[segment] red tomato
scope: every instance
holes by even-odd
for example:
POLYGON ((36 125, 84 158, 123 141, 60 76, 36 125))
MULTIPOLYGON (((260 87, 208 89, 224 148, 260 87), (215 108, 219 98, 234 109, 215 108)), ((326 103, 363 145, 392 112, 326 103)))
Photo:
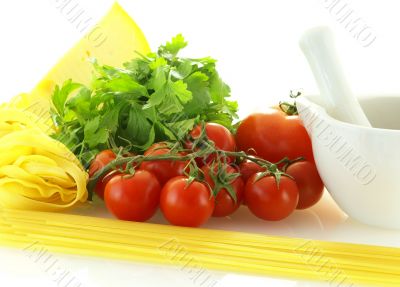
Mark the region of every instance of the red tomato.
POLYGON ((249 116, 241 122, 238 128, 236 136, 236 141, 239 149, 245 151, 255 149, 256 155, 272 162, 277 162, 285 157, 292 159, 302 156, 309 161, 313 161, 312 147, 310 139, 305 129, 302 125, 298 116, 288 116, 283 112, 272 108, 263 113, 256 113, 249 116))
MULTIPOLYGON (((236 145, 234 137, 230 131, 225 127, 219 124, 215 123, 205 123, 205 132, 207 137, 210 141, 214 142, 216 148, 221 150, 234 152, 236 149, 236 145)), ((202 129, 202 125, 197 125, 190 133, 190 137, 194 140, 200 137, 202 129)), ((215 155, 211 155, 203 159, 199 159, 197 162, 199 166, 210 163, 215 159, 215 155)), ((186 142, 186 148, 191 149, 193 144, 192 140, 191 141, 186 142)), ((226 162, 233 162, 235 158, 228 157, 226 162)))
POLYGON ((253 174, 264 171, 262 167, 254 162, 249 160, 246 160, 241 163, 240 163, 239 167, 241 175, 245 183, 247 182, 247 181, 253 174))
POLYGON ((160 205, 162 211, 166 219, 172 224, 182 226, 196 227, 205 223, 211 216, 214 210, 215 202, 210 190, 205 184, 197 181, 194 181, 188 185, 188 178, 184 176, 179 176, 168 181, 164 186, 161 192, 160 205))
POLYGON ((147 153, 151 153, 151 152, 159 149, 168 148, 168 146, 166 142, 156 142, 158 143, 153 143, 146 151, 147 153))
MULTIPOLYGON (((188 161, 181 161, 159 160, 153 161, 146 161, 142 162, 140 168, 148 171, 153 173, 158 179, 161 185, 163 185, 170 179, 177 176, 184 174, 184 170, 188 163, 188 161)), ((163 147, 163 143, 156 143, 151 146, 144 154, 146 156, 154 156, 167 154, 171 152, 170 148, 163 147)))
POLYGON ((245 200, 248 207, 253 214, 262 219, 274 221, 283 219, 290 215, 295 209, 297 205, 299 197, 299 192, 297 187, 295 181, 286 176, 282 176, 278 188, 276 180, 273 176, 267 176, 255 181, 258 174, 254 174, 247 182, 245 188, 245 200))
POLYGON ((107 184, 105 190, 105 202, 108 209, 118 218, 122 220, 135 221, 145 221, 152 217, 158 208, 160 196, 161 187, 155 175, 145 170, 137 170, 133 176, 129 175, 115 175, 107 184))
MULTIPOLYGON (((215 199, 215 207, 212 216, 217 217, 222 217, 227 216, 231 214, 238 209, 241 204, 243 198, 244 188, 244 184, 243 180, 240 176, 233 180, 230 184, 233 190, 236 195, 236 202, 225 188, 219 190, 215 199)), ((207 165, 202 167, 206 182, 210 185, 211 189, 215 187, 215 184, 211 177, 210 172, 213 167, 214 173, 217 172, 217 165, 212 165, 212 167, 207 165)), ((231 174, 239 172, 231 166, 227 165, 223 165, 222 169, 223 168, 227 174, 231 174)))
POLYGON ((299 190, 299 201, 297 205, 297 209, 304 209, 312 206, 318 202, 321 198, 323 194, 324 185, 320 177, 315 164, 307 161, 303 161, 299 162, 295 162, 287 168, 286 173, 292 176, 295 180, 299 190))
MULTIPOLYGON (((103 168, 109 163, 113 160, 116 159, 116 154, 111 150, 104 150, 96 155, 96 156, 91 163, 89 169, 89 176, 92 177, 95 173, 103 168)), ((99 178, 95 186, 94 191, 99 197, 103 199, 104 197, 104 193, 105 187, 108 181, 112 178, 113 174, 108 174, 104 176, 100 178, 99 178)))

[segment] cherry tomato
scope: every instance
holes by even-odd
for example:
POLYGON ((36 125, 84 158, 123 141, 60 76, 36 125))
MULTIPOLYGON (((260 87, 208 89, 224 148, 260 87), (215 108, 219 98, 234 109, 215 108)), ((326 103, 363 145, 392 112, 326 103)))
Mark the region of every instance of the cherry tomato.
POLYGON ((239 150, 248 151, 254 149, 256 155, 272 162, 277 162, 285 157, 292 159, 302 156, 309 161, 314 161, 312 151, 312 147, 310 139, 305 129, 302 125, 298 116, 288 116, 283 112, 272 108, 263 113, 256 113, 249 116, 242 121, 238 128, 236 136, 236 140, 239 150))
MULTIPOLYGON (((160 160, 156 160, 154 161, 146 161, 142 162, 140 168, 148 171, 153 173, 158 179, 161 185, 163 185, 170 179, 177 176, 184 174, 184 170, 188 163, 188 161, 182 161, 160 160)), ((156 143, 151 146, 144 154, 146 156, 154 156, 168 154, 172 151, 161 143, 156 143)), ((179 154, 184 155, 183 152, 179 154)))
POLYGON ((158 143, 154 143, 145 151, 148 153, 150 153, 154 151, 159 149, 168 148, 168 146, 166 142, 156 142, 158 143))
MULTIPOLYGON (((205 132, 207 137, 210 141, 214 142, 216 148, 221 150, 234 152, 236 149, 236 145, 234 137, 230 131, 225 127, 219 124, 215 123, 205 123, 205 132)), ((202 126, 198 125, 189 133, 190 137, 194 140, 199 138, 202 130, 202 126)), ((196 161, 199 166, 210 163, 215 159, 215 155, 211 155, 203 159, 200 159, 196 161)), ((192 141, 187 141, 186 144, 186 148, 191 149, 193 145, 192 141)), ((226 162, 233 162, 235 158, 228 157, 226 162)))
POLYGON ((172 224, 182 226, 196 227, 205 223, 211 216, 214 210, 215 202, 210 190, 205 184, 197 181, 193 181, 188 186, 188 178, 184 176, 180 176, 171 179, 165 184, 161 192, 160 207, 166 219, 172 224))
POLYGON ((239 167, 241 175, 245 183, 246 183, 249 178, 254 174, 263 171, 263 168, 259 165, 254 162, 249 160, 246 160, 241 163, 240 163, 239 167))
POLYGON ((253 214, 262 219, 267 220, 275 221, 283 219, 290 215, 296 208, 299 197, 299 192, 297 187, 295 181, 286 176, 282 176, 278 187, 276 180, 273 176, 266 176, 256 181, 258 173, 253 175, 247 182, 245 188, 245 200, 248 207, 253 214))
MULTIPOLYGON (((220 189, 217 193, 215 200, 215 207, 212 216, 217 217, 222 217, 227 216, 231 214, 238 209, 241 204, 243 198, 244 190, 244 184, 243 180, 240 176, 229 183, 231 187, 236 196, 236 202, 234 199, 225 188, 220 189)), ((210 185, 211 189, 215 187, 215 183, 212 178, 210 174, 212 169, 214 174, 218 172, 218 166, 215 164, 211 166, 207 165, 202 167, 206 182, 210 185)), ((233 167, 224 164, 222 167, 227 175, 239 172, 233 167)))
MULTIPOLYGON (((96 156, 91 163, 89 169, 89 176, 92 177, 96 172, 100 170, 113 160, 116 159, 116 154, 111 150, 104 150, 97 154, 96 156)), ((108 181, 112 178, 113 174, 106 174, 106 175, 98 179, 98 180, 94 188, 94 192, 101 198, 103 199, 104 197, 104 193, 105 187, 108 181)))
POLYGON ((323 194, 324 185, 320 177, 316 167, 314 163, 306 161, 302 161, 300 162, 296 162, 292 164, 287 168, 286 173, 292 176, 295 180, 299 190, 299 201, 296 208, 299 209, 304 209, 312 206, 318 202, 321 198, 323 194))
POLYGON ((122 175, 122 174, 113 176, 106 186, 105 191, 105 202, 108 209, 118 218, 122 220, 135 221, 145 221, 152 217, 158 208, 160 196, 161 187, 155 175, 145 170, 137 170, 133 176, 129 175, 122 175))

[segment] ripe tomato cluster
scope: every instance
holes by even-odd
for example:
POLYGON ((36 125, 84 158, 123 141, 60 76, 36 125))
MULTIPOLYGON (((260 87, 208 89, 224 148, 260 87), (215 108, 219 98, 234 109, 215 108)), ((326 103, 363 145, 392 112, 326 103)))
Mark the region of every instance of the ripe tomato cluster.
POLYGON ((204 224, 211 217, 223 217, 231 215, 243 204, 257 217, 267 220, 280 220, 287 217, 296 209, 303 209, 312 206, 321 198, 324 187, 313 160, 310 140, 301 125, 297 116, 288 116, 275 108, 261 114, 253 114, 242 121, 235 136, 223 126, 215 123, 207 123, 196 126, 181 143, 172 146, 165 142, 157 143, 148 148, 143 155, 118 155, 111 150, 106 150, 99 153, 90 165, 89 174, 95 181, 94 190, 99 197, 104 198, 107 207, 118 219, 134 221, 145 221, 151 218, 159 207, 165 218, 173 225, 196 227, 204 224), (115 163, 108 171, 100 173, 111 163, 115 163), (126 170, 131 170, 127 175, 126 170))

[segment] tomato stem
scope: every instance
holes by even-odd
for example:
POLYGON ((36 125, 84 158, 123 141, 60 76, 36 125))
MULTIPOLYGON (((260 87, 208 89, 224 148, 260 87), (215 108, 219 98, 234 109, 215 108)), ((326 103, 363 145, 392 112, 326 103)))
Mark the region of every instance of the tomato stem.
POLYGON ((292 160, 290 160, 290 159, 286 157, 282 159, 281 162, 282 163, 284 164, 282 168, 282 169, 285 173, 287 169, 291 164, 298 162, 303 161, 306 159, 303 157, 298 157, 292 160))
POLYGON ((225 151, 216 148, 214 142, 207 139, 204 126, 199 138, 194 139, 191 149, 185 149, 181 148, 181 144, 175 143, 170 149, 169 153, 158 155, 145 155, 123 156, 121 150, 117 153, 117 158, 109 163, 100 170, 95 173, 90 179, 87 186, 89 191, 89 200, 92 200, 92 192, 98 180, 113 170, 117 170, 124 173, 133 174, 136 168, 139 167, 142 162, 151 161, 188 161, 188 164, 185 169, 190 168, 190 172, 184 174, 193 180, 200 177, 199 171, 200 169, 196 162, 196 159, 201 158, 207 158, 211 155, 216 155, 215 161, 219 162, 224 159, 231 157, 249 160, 265 168, 268 174, 277 177, 278 181, 281 174, 285 174, 279 170, 278 166, 283 163, 287 165, 294 162, 286 157, 276 163, 274 163, 256 156, 253 156, 243 151, 225 151), (119 168, 125 166, 124 168, 119 168))
POLYGON ((232 152, 215 149, 215 147, 207 143, 204 149, 204 145, 203 148, 186 155, 174 154, 166 154, 151 156, 153 155, 138 155, 127 157, 118 157, 102 168, 102 169, 95 173, 93 177, 89 180, 88 187, 89 191, 93 189, 98 179, 104 176, 112 170, 115 170, 118 166, 122 166, 126 163, 128 167, 136 167, 140 165, 140 163, 147 161, 157 161, 161 160, 178 161, 187 161, 195 163, 195 159, 215 154, 219 157, 225 158, 228 157, 244 158, 254 162, 259 165, 269 167, 274 164, 272 162, 257 157, 251 156, 246 153, 242 151, 236 152, 232 152))
POLYGON ((285 114, 290 116, 293 115, 298 115, 298 112, 296 104, 296 98, 300 96, 301 94, 301 92, 297 92, 295 95, 292 90, 291 92, 290 90, 290 95, 289 95, 291 99, 295 99, 293 103, 285 102, 281 102, 279 103, 279 107, 285 114))

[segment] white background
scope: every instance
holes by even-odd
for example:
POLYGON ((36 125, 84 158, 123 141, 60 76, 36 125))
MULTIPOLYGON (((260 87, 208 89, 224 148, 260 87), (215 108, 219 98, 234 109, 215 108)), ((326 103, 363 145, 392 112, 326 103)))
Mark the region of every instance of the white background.
MULTIPOLYGON (((307 93, 316 93, 317 89, 307 64, 298 47, 298 39, 304 30, 315 25, 329 25, 336 35, 339 52, 349 80, 355 92, 400 92, 400 67, 399 6, 398 1, 354 1, 340 0, 336 7, 348 5, 344 10, 352 9, 362 23, 367 24, 376 36, 376 40, 367 48, 363 47, 344 26, 336 20, 337 7, 331 12, 325 7, 335 0, 269 1, 208 0, 198 1, 172 0, 166 1, 154 0, 119 1, 142 28, 153 50, 176 34, 181 32, 190 41, 185 53, 191 56, 202 56, 211 55, 219 60, 219 69, 225 81, 231 85, 233 97, 239 100, 242 117, 257 107, 261 108, 275 103, 287 95, 290 89, 302 89, 307 93)), ((59 58, 82 36, 56 7, 68 0, 52 0, 30 1, 13 0, 0 2, 0 50, 1 100, 24 91, 29 91, 59 58)), ((113 1, 70 0, 84 8, 88 15, 98 20, 106 11, 113 1)))
MULTIPOLYGON (((340 1, 340 5, 349 5, 344 9, 353 9, 361 22, 367 24, 377 39, 368 47, 363 47, 337 18, 336 14, 325 7, 333 0, 274 1, 248 0, 244 1, 222 0, 185 1, 181 0, 120 0, 121 4, 141 27, 153 49, 179 32, 190 42, 185 54, 192 57, 213 56, 219 60, 218 67, 225 81, 231 85, 233 97, 239 101, 241 116, 276 103, 288 94, 290 89, 301 89, 307 93, 316 93, 317 89, 307 64, 298 47, 298 39, 304 30, 315 25, 329 25, 336 35, 338 48, 348 79, 356 93, 400 93, 400 32, 399 1, 340 1)), ((20 1, 0 1, 0 101, 6 100, 17 93, 29 91, 61 56, 82 36, 56 7, 62 0, 20 1)), ((79 258, 56 255, 67 268, 82 280, 84 286, 152 286, 194 286, 182 272, 172 268, 152 266, 105 260, 79 258)), ((399 233, 372 229, 347 220, 333 207, 329 209, 322 205, 309 213, 300 213, 279 225, 269 225, 266 231, 275 234, 294 235, 399 246, 399 233), (336 212, 334 216, 321 216, 322 210, 336 212)), ((1 249, 0 254, 0 286, 57 286, 41 267, 31 261, 20 251, 1 249)), ((215 273, 219 280, 218 286, 233 286, 232 282, 260 286, 318 286, 312 283, 289 281, 274 281, 268 278, 246 277, 231 274, 215 273)), ((112 1, 82 1, 74 1, 84 7, 86 12, 95 19, 99 19, 111 5, 112 1)))

